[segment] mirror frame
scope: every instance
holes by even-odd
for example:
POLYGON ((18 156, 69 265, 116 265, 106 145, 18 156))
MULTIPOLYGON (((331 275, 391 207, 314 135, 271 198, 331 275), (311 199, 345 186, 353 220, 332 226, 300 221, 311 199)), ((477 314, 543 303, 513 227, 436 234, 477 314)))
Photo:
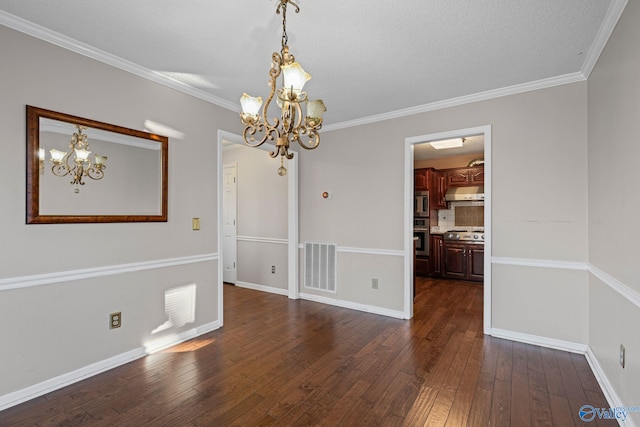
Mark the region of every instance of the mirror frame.
POLYGON ((26 224, 86 223, 146 222, 167 222, 168 214, 168 141, 167 137, 92 120, 27 105, 26 110, 26 140, 27 144, 26 157, 26 224), (156 215, 40 215, 39 210, 39 197, 40 183, 39 172, 40 118, 46 118, 70 123, 150 140, 161 144, 161 213, 156 215))

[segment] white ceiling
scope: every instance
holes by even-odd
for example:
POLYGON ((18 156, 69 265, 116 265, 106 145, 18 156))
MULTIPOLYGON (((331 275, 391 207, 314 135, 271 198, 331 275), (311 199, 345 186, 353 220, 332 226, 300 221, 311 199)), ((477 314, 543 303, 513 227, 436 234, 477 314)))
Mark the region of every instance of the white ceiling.
MULTIPOLYGON (((298 0, 301 10, 298 15, 289 7, 287 27, 291 52, 313 77, 305 87, 311 98, 323 98, 327 107, 325 128, 337 128, 512 93, 583 80, 587 77, 628 0, 379 0, 355 1, 333 0, 298 0)), ((265 97, 268 93, 268 73, 272 52, 280 50, 281 15, 275 15, 276 0, 215 1, 211 0, 0 0, 0 23, 183 90, 219 105, 239 111, 239 99, 243 92, 265 97)))

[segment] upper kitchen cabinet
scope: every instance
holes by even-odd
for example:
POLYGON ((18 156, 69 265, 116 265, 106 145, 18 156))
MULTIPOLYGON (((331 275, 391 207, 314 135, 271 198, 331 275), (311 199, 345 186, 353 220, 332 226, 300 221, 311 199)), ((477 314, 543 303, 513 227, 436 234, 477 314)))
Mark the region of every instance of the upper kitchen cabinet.
POLYGON ((422 169, 414 169, 414 191, 429 191, 429 180, 430 172, 428 168, 422 169))
POLYGON ((447 170, 446 179, 446 183, 447 187, 464 186, 469 186, 484 185, 484 169, 483 165, 478 167, 459 168, 447 170))
POLYGON ((447 209, 447 203, 445 199, 447 185, 447 173, 443 171, 437 171, 432 174, 432 190, 432 199, 431 201, 432 209, 447 209))

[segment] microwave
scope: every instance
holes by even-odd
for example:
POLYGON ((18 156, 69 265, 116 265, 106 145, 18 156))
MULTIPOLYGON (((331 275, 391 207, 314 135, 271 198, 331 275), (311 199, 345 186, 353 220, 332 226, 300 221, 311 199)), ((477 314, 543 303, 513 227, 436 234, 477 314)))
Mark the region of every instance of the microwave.
POLYGON ((429 217, 429 191, 415 191, 414 210, 414 217, 429 217))

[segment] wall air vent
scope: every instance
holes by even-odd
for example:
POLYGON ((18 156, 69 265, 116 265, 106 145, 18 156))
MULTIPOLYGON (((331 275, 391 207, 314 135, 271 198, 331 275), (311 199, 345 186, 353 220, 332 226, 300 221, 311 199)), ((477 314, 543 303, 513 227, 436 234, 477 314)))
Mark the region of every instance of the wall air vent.
POLYGON ((305 242, 304 247, 305 251, 304 276, 304 287, 312 289, 322 290, 332 292, 336 292, 336 266, 337 248, 335 244, 329 244, 305 242))

